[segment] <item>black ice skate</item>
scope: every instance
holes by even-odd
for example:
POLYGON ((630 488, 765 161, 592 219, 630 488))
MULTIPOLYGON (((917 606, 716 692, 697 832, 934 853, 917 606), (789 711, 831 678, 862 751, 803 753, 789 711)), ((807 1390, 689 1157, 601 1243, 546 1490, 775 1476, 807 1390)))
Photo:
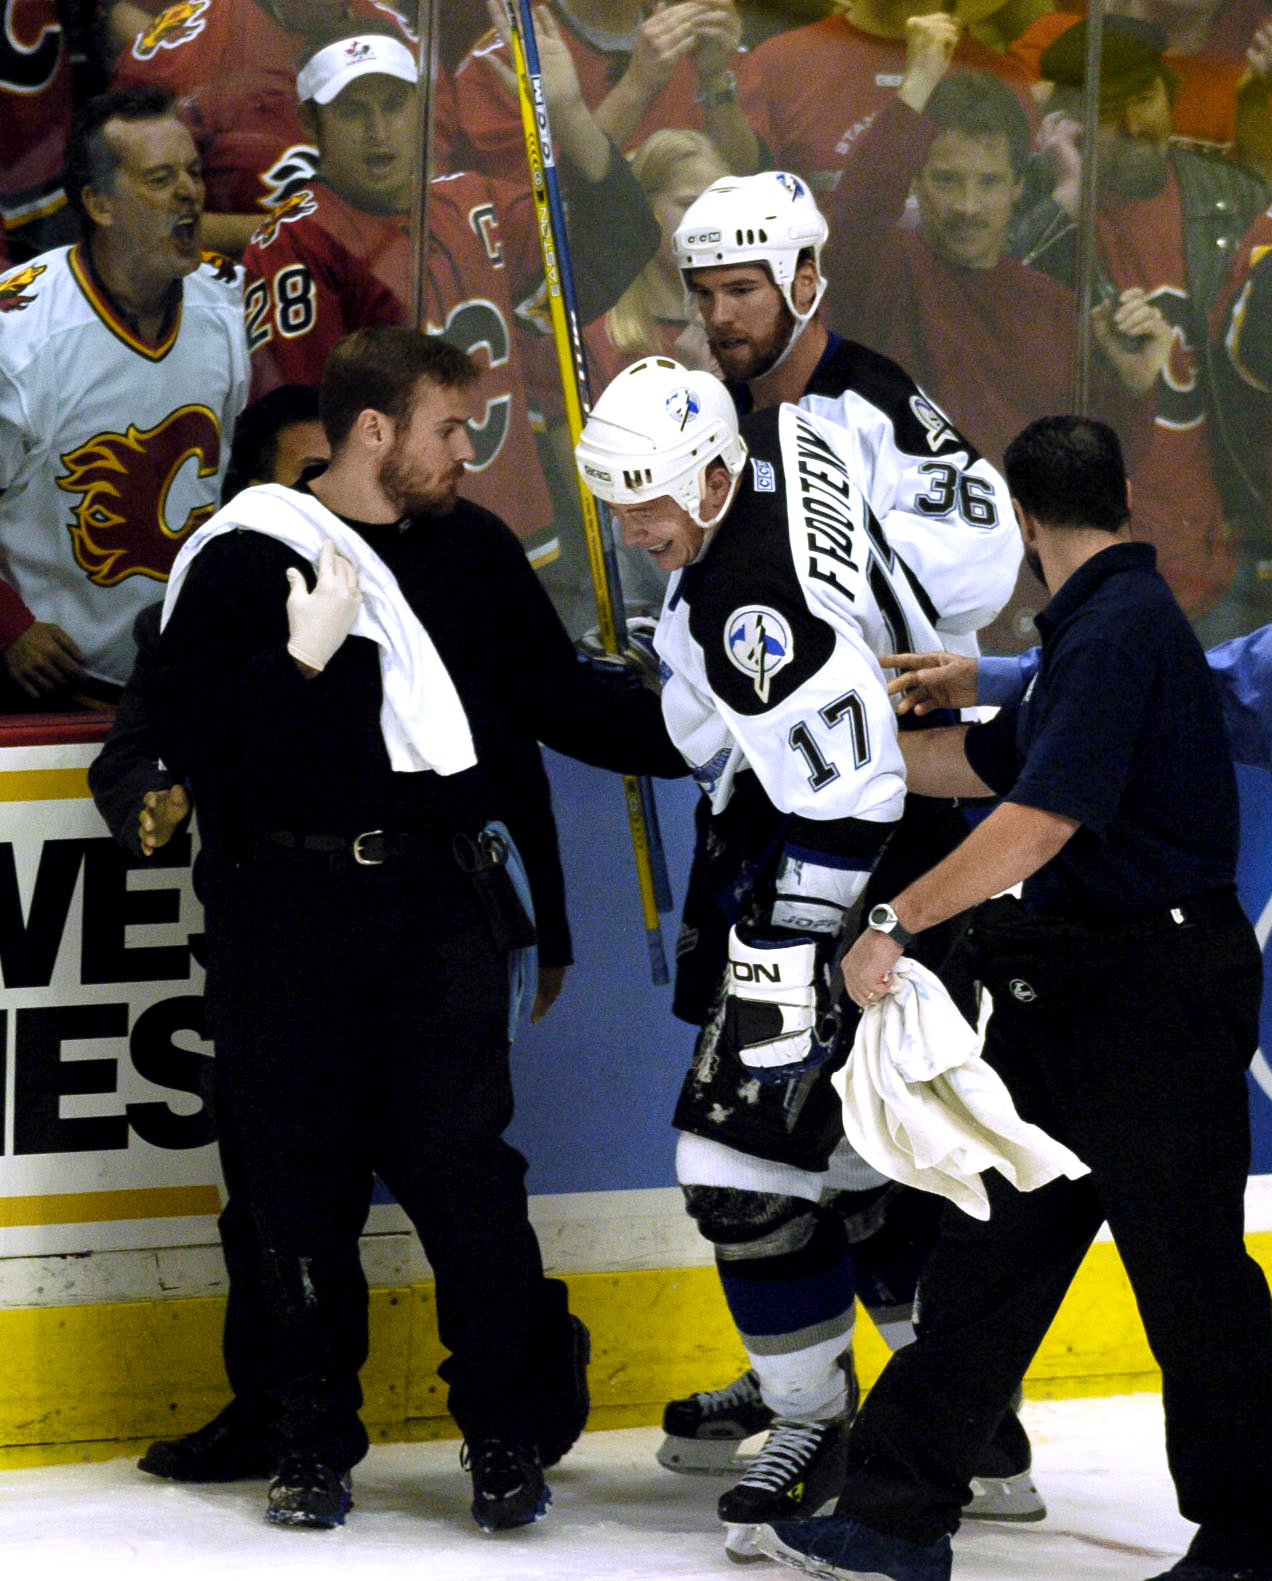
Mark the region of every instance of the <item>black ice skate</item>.
POLYGON ((730 1558, 742 1563, 762 1558, 754 1539, 760 1525, 799 1516, 813 1516, 838 1496, 843 1486, 846 1462, 845 1424, 839 1419, 826 1422, 802 1423, 778 1417, 758 1455, 738 1483, 719 1498, 718 1515, 727 1528, 726 1553, 730 1558))
POLYGON ((747 1371, 725 1387, 674 1400, 665 1407, 662 1425, 666 1437, 656 1453, 657 1460, 665 1469, 686 1473, 735 1476, 751 1463, 751 1457, 740 1456, 739 1448, 746 1439, 772 1426, 774 1415, 762 1402, 758 1380, 754 1371, 747 1371))
POLYGON ((471 1507, 473 1518, 484 1531, 493 1532, 529 1524, 543 1518, 551 1504, 551 1493, 546 1483, 535 1449, 490 1437, 465 1444, 461 1453, 461 1462, 471 1473, 474 1497, 471 1507))
POLYGON ((329 1529, 342 1524, 352 1504, 350 1475, 335 1470, 310 1453, 293 1452, 284 1456, 269 1490, 266 1517, 272 1523, 312 1529, 329 1529))

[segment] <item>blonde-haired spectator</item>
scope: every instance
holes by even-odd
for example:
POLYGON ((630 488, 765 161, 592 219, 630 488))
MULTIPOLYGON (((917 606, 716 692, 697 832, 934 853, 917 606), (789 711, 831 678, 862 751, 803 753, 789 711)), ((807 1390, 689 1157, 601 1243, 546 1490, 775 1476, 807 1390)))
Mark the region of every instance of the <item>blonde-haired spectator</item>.
POLYGON ((702 132, 681 128, 665 128, 651 134, 630 157, 631 168, 646 196, 662 233, 659 249, 611 309, 588 329, 587 346, 594 390, 603 389, 617 372, 640 357, 663 354, 693 367, 718 372, 699 323, 689 320, 683 282, 672 248, 672 238, 686 210, 711 183, 729 173, 710 139, 702 132))

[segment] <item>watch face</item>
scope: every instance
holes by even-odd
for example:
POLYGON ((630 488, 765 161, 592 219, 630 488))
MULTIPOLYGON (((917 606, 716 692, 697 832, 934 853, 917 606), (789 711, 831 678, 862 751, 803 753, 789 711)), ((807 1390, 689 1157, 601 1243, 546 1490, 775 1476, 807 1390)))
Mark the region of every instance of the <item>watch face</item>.
POLYGON ((880 904, 871 909, 868 918, 868 922, 871 927, 879 930, 890 931, 896 924, 897 920, 895 914, 887 904, 880 904))

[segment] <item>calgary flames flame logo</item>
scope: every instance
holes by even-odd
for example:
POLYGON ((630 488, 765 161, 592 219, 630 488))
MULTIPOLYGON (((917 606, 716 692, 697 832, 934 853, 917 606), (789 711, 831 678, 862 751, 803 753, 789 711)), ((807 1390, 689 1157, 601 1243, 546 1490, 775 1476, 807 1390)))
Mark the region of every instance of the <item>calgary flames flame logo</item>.
POLYGON ((73 508, 74 524, 69 526, 76 561, 96 586, 112 586, 134 574, 165 581, 182 540, 213 514, 215 507, 211 489, 202 491, 208 503, 192 505, 180 522, 171 520, 173 486, 179 473, 192 461, 197 479, 215 478, 220 458, 220 428, 211 410, 199 404, 180 408, 150 430, 140 431, 130 424, 126 433, 101 433, 60 459, 67 470, 56 479, 59 487, 80 497, 73 508))
POLYGON ((174 49, 198 36, 206 26, 203 17, 211 0, 180 0, 163 11, 135 38, 132 50, 133 57, 139 60, 149 60, 161 49, 174 49))
POLYGON ((23 310, 35 300, 35 296, 21 294, 46 270, 46 266, 41 264, 32 264, 0 280, 0 313, 23 310))
POLYGON ((283 223, 294 222, 317 210, 317 203, 309 189, 303 189, 294 193, 272 208, 267 216, 251 238, 252 243, 263 250, 276 238, 283 223))

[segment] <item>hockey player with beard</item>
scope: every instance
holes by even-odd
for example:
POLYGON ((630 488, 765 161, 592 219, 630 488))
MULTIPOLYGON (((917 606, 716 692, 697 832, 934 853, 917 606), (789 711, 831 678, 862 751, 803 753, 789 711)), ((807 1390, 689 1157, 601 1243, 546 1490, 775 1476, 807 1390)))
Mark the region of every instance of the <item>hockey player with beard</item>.
MULTIPOLYGON (((826 985, 838 938, 854 930, 872 873, 902 814, 905 792, 895 725, 878 662, 903 631, 936 630, 946 614, 929 597, 949 545, 935 534, 898 552, 865 499, 859 437, 821 415, 784 404, 740 419, 718 380, 655 357, 623 371, 597 401, 575 452, 583 478, 612 507, 628 547, 643 548, 671 577, 654 640, 662 666, 664 717, 710 808, 686 909, 689 968, 678 977, 678 1010, 705 1023, 676 1112, 678 1173, 691 1215, 715 1246, 726 1295, 764 1388, 762 1403, 742 1380, 714 1401, 698 1397, 701 1438, 726 1435, 731 1405, 746 1432, 773 1421, 768 1443, 748 1473, 719 1503, 733 1557, 751 1557, 753 1529, 767 1509, 815 1509, 835 1494, 842 1465, 842 1427, 855 1395, 850 1356, 855 1276, 839 1192, 848 1192, 848 1213, 868 1233, 886 1219, 888 1184, 847 1148, 829 1075, 836 1057, 838 1017, 826 985)), ((881 1273, 908 1288, 880 1301, 905 1320, 919 1258, 933 1235, 925 1203, 888 1233, 881 1273)), ((1042 1508, 1025 1475, 1016 1510, 1042 1508)), ((695 1402, 676 1402, 666 1424, 674 1432, 695 1402)))
MULTIPOLYGON (((891 1347, 909 1343, 916 1277, 936 1234, 937 1204, 922 1194, 886 1181, 849 1151, 825 1080, 775 1159, 744 1123, 726 1070, 697 1061, 675 1115, 682 1132, 677 1171, 700 1229, 715 1243, 720 1274, 752 1366, 724 1389, 670 1403, 659 1460, 671 1469, 737 1472, 736 1443, 764 1426, 773 1429, 762 1453, 719 1502, 732 1550, 746 1550, 754 1522, 816 1495, 819 1467, 836 1456, 840 1422, 856 1397, 850 1350, 858 1295, 891 1347), (789 1317, 815 1283, 816 1322, 792 1326, 789 1317), (713 1188, 705 1212, 695 1205, 705 1186, 713 1188)), ((686 212, 674 239, 687 291, 737 407, 743 412, 791 401, 837 426, 841 448, 890 549, 918 580, 919 594, 946 647, 975 652, 974 634, 1011 595, 1021 554, 1000 476, 897 364, 830 331, 819 312, 826 224, 804 182, 785 172, 716 181, 686 212)), ((700 805, 698 845, 678 953, 676 1012, 697 1025, 708 1023, 725 963, 725 939, 735 887, 760 859, 769 839, 765 818, 739 810, 743 797, 722 812, 700 805)), ((1037 1519, 1044 1509, 1029 1476, 1029 1443, 1014 1416, 1005 1418, 978 1476, 970 1513, 994 1518, 1037 1519)), ((911 801, 878 876, 885 886, 959 843, 967 827, 949 804, 911 801)), ((938 966, 952 937, 949 931, 923 942, 925 964, 938 966)))

